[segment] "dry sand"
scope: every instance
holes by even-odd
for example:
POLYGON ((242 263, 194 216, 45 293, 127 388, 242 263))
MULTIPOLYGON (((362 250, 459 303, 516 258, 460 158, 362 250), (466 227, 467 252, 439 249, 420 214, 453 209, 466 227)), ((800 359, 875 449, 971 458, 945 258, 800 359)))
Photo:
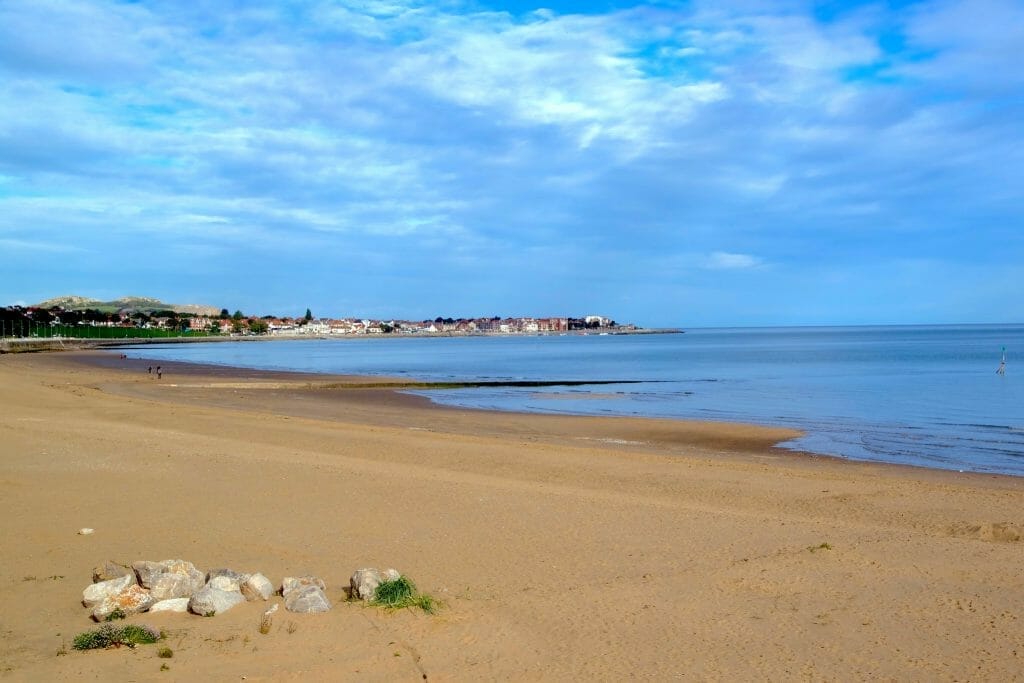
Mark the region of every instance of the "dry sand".
POLYGON ((165 363, 163 381, 147 375, 143 362, 90 353, 0 356, 0 680, 619 680, 623 678, 713 680, 1024 680, 1024 542, 1014 539, 1024 525, 1024 480, 847 462, 771 449, 791 432, 738 425, 531 416, 445 409, 384 389, 326 388, 323 378, 204 369, 165 363), (281 576, 314 573, 326 580, 335 608, 324 616, 279 613, 270 635, 256 630, 265 604, 247 603, 212 619, 167 613, 130 618, 166 629, 174 658, 158 659, 156 646, 83 653, 69 649, 74 635, 92 626, 79 600, 94 567, 103 560, 172 559, 281 576), (435 617, 409 610, 392 613, 344 602, 348 576, 363 566, 395 566, 445 605, 435 617))

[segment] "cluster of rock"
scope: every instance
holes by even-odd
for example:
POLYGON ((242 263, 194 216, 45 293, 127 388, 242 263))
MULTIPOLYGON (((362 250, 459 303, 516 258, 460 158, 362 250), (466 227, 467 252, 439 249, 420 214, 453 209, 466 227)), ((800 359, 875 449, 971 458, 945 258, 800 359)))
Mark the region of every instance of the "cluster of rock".
MULTIPOLYGON (((124 616, 141 612, 190 612, 203 616, 219 615, 244 602, 261 600, 266 601, 277 591, 283 596, 285 610, 298 613, 318 613, 330 610, 332 605, 326 594, 326 584, 316 576, 285 577, 278 591, 267 577, 260 573, 242 573, 229 569, 214 569, 205 573, 197 569, 191 562, 180 560, 144 561, 125 566, 109 561, 94 570, 93 583, 83 590, 83 604, 92 610, 92 617, 97 621, 104 621, 117 612, 124 616)), ((357 570, 350 579, 350 594, 352 599, 371 601, 381 582, 400 579, 400 574, 394 569, 382 570, 367 568, 357 570)))
MULTIPOLYGON (((92 617, 97 621, 105 620, 116 612, 126 615, 135 613, 164 611, 189 612, 204 616, 220 614, 243 602, 269 599, 275 592, 274 584, 261 573, 242 573, 229 569, 213 569, 206 573, 199 570, 190 562, 182 560, 136 561, 129 567, 109 562, 95 569, 92 584, 83 590, 83 604, 92 610, 92 617)), ((285 577, 281 589, 286 609, 295 612, 324 612, 332 607, 326 596, 324 583, 316 577, 285 577)))

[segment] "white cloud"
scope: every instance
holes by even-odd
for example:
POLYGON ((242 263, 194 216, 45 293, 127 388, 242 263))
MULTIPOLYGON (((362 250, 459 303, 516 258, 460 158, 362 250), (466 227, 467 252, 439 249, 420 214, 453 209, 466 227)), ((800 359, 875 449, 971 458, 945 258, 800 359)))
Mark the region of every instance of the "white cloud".
MULTIPOLYGON (((27 245, 52 243, 87 249, 114 239, 130 260, 134 242, 188 243, 217 262, 234 250, 300 261, 303 254, 372 257, 382 278, 390 263, 444 263, 471 278, 497 280, 536 266, 538 253, 556 263, 586 264, 598 259, 616 269, 617 297, 646 277, 715 277, 709 270, 779 270, 812 254, 823 262, 865 259, 874 254, 945 248, 961 259, 1023 258, 1018 235, 1024 153, 1019 112, 1021 9, 1012 2, 983 0, 976 18, 967 2, 927 0, 902 9, 878 4, 820 21, 800 3, 708 2, 589 15, 468 11, 470 4, 314 0, 287 4, 150 3, 113 5, 85 0, 0 3, 0 235, 27 245), (679 267, 621 271, 621 252, 637 264, 662 259, 679 267), (882 50, 882 31, 904 35, 907 46, 882 50), (718 251, 724 243, 745 253, 718 251)), ((179 265, 169 258, 148 266, 173 272, 179 265)))
POLYGON ((77 247, 71 245, 46 241, 39 241, 16 239, 0 238, 0 248, 9 253, 23 252, 66 253, 80 251, 85 251, 77 247))
POLYGON ((762 259, 752 255, 739 253, 719 252, 713 252, 706 257, 703 264, 705 268, 716 270, 739 270, 755 268, 763 265, 762 259))
POLYGON ((650 36, 636 34, 632 26, 604 17, 540 17, 528 23, 514 23, 505 15, 488 14, 470 18, 433 20, 426 39, 402 47, 389 74, 394 81, 410 87, 425 88, 432 96, 455 102, 460 106, 486 108, 498 117, 524 124, 556 125, 574 129, 584 149, 598 136, 633 144, 659 143, 657 132, 664 120, 685 121, 699 106, 719 101, 728 95, 720 83, 708 78, 679 83, 647 77, 632 52, 650 36))

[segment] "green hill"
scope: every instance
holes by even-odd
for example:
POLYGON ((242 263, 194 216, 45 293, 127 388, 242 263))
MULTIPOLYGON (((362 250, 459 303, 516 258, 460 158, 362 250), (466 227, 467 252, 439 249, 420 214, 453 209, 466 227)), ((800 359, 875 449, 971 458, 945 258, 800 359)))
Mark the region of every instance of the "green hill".
POLYGON ((47 308, 58 307, 68 310, 79 310, 92 309, 110 313, 119 312, 133 313, 138 312, 148 313, 161 310, 170 310, 180 313, 189 313, 200 315, 217 316, 221 309, 207 305, 166 303, 157 299, 145 297, 124 297, 110 301, 104 301, 80 296, 70 295, 53 298, 34 305, 39 308, 47 308))

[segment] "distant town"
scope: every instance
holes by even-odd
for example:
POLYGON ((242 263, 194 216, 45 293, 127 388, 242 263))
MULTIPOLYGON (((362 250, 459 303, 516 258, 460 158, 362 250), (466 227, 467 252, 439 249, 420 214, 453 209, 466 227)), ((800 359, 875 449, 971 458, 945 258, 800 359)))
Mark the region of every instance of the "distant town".
POLYGON ((463 318, 439 317, 423 320, 412 320, 316 317, 310 309, 298 317, 246 314, 241 311, 190 305, 182 306, 169 305, 153 299, 133 298, 104 302, 78 297, 65 297, 30 306, 10 306, 0 310, 0 338, 141 338, 183 336, 203 337, 218 336, 240 337, 263 336, 320 337, 373 335, 495 335, 578 334, 628 334, 648 331, 631 324, 621 324, 603 315, 588 315, 580 317, 493 317, 463 318))

